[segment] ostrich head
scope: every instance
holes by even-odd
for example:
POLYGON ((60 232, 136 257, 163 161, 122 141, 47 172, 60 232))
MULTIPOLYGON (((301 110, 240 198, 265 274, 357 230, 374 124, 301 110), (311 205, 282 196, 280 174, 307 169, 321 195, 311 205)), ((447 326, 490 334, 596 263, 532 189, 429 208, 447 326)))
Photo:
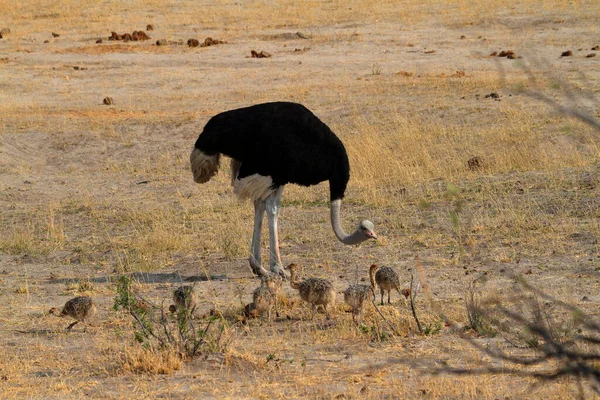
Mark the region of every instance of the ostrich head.
POLYGON ((298 265, 294 263, 292 263, 285 267, 285 269, 290 271, 291 272, 297 272, 298 268, 298 265))
POLYGON ((364 241, 370 239, 377 239, 377 236, 374 231, 374 223, 368 220, 364 220, 359 224, 358 231, 359 231, 364 235, 364 239, 361 241, 364 241))

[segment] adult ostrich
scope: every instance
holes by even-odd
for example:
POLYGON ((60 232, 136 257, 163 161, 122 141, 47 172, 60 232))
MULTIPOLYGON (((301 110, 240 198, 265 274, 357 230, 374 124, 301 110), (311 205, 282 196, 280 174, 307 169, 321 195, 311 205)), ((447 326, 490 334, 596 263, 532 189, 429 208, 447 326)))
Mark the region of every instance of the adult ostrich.
POLYGON ((232 158, 231 176, 234 193, 241 199, 248 198, 254 202, 255 217, 249 262, 254 273, 261 276, 269 273, 261 266, 261 232, 263 217, 266 210, 269 225, 270 249, 270 270, 286 278, 280 258, 277 221, 284 184, 292 183, 307 186, 329 180, 331 205, 330 214, 334 233, 341 242, 348 245, 358 244, 370 238, 377 239, 373 223, 367 220, 362 221, 354 233, 348 234, 343 230, 340 220, 341 203, 350 176, 348 156, 342 143, 329 127, 303 105, 289 102, 271 102, 228 111, 216 115, 209 120, 196 142, 190 158, 194 181, 198 183, 206 183, 218 172, 221 154, 232 158))

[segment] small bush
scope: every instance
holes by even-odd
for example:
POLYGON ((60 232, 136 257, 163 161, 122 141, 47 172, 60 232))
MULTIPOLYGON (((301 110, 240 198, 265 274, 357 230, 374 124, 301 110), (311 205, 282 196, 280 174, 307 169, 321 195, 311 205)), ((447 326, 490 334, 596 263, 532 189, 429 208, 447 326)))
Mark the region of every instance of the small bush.
POLYGON ((123 275, 117 280, 116 295, 113 308, 117 310, 122 309, 128 311, 133 319, 134 338, 143 350, 126 352, 123 364, 133 371, 159 373, 168 373, 160 371, 173 371, 176 364, 170 359, 176 354, 180 361, 191 359, 200 354, 209 353, 224 352, 228 346, 233 336, 224 320, 213 315, 206 321, 204 327, 197 327, 188 308, 181 308, 173 314, 167 313, 160 307, 155 305, 135 294, 132 288, 133 280, 130 276, 123 275), (154 359, 158 365, 162 365, 159 370, 144 365, 154 363, 154 359))
POLYGON ((496 325, 496 321, 491 316, 490 312, 483 309, 480 299, 480 295, 476 287, 476 282, 472 282, 469 286, 465 298, 465 304, 467 316, 469 324, 466 328, 474 331, 481 336, 494 337, 498 332, 496 325))

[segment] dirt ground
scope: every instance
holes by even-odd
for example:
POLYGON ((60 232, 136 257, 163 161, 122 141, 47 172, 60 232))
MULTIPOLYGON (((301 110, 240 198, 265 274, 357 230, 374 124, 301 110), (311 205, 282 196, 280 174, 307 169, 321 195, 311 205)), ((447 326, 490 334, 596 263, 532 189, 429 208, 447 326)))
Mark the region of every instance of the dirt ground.
MULTIPOLYGON (((541 291, 581 309, 590 319, 600 319, 600 257, 598 253, 600 195, 598 137, 600 74, 599 8, 595 2, 542 2, 534 6, 509 1, 487 2, 446 1, 433 4, 382 2, 205 2, 39 2, 0 6, 0 29, 9 28, 0 41, 0 337, 0 398, 445 398, 573 398, 579 395, 577 382, 569 377, 537 386, 533 378, 515 373, 452 375, 445 368, 511 367, 482 353, 475 344, 518 352, 500 335, 483 335, 469 331, 465 341, 467 288, 474 282, 481 299, 512 294, 515 276, 521 276, 541 291), (349 150, 352 174, 341 214, 347 231, 364 217, 374 221, 380 239, 351 248, 337 242, 329 225, 328 186, 286 188, 280 222, 282 259, 302 266, 302 275, 331 278, 338 294, 332 324, 320 313, 310 321, 310 310, 285 283, 280 317, 271 322, 261 318, 244 321, 241 311, 259 283, 247 264, 253 216, 251 204, 237 201, 230 193, 228 165, 207 185, 194 184, 189 167, 189 153, 205 122, 218 112, 261 102, 282 100, 303 103, 335 131, 349 150), (173 289, 182 283, 193 284, 199 299, 197 322, 202 325, 211 311, 223 315, 223 346, 161 373, 139 373, 126 366, 128 349, 136 348, 130 316, 113 308, 117 277, 134 273, 138 294, 167 308, 173 289), (419 334, 408 303, 394 292, 391 304, 379 307, 385 321, 369 303, 364 324, 356 328, 341 293, 350 283, 368 282, 368 268, 373 263, 395 267, 404 287, 409 287, 411 274, 425 286, 417 298, 418 313, 429 334, 419 334), (92 296, 99 310, 86 333, 78 324, 71 333, 63 331, 69 322, 47 313, 78 294, 92 296), (143 29, 151 38, 145 41, 111 41, 111 30, 121 34, 143 29), (187 40, 210 37, 226 42, 206 47, 187 47, 187 40), (271 53, 269 58, 251 58, 251 50, 271 53), (512 49, 515 58, 490 55, 512 49), (458 325, 449 327, 442 314, 458 325)), ((562 329, 576 331, 571 314, 557 308, 548 312, 562 329)), ((595 396, 584 382, 584 395, 595 396)))

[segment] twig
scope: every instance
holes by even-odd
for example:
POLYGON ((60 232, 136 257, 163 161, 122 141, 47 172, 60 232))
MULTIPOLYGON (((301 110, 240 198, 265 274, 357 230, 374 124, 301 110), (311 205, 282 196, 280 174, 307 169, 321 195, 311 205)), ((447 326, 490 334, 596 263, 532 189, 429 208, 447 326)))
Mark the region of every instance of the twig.
POLYGON ((410 301, 412 313, 417 325, 418 329, 421 334, 423 333, 423 330, 420 322, 417 315, 415 304, 415 298, 420 287, 420 281, 413 293, 413 283, 414 277, 411 271, 410 293, 410 301))
POLYGON ((131 308, 129 309, 130 313, 134 318, 137 322, 143 331, 150 335, 159 341, 163 347, 167 347, 163 339, 156 335, 150 330, 145 326, 133 308, 129 307, 131 308))

